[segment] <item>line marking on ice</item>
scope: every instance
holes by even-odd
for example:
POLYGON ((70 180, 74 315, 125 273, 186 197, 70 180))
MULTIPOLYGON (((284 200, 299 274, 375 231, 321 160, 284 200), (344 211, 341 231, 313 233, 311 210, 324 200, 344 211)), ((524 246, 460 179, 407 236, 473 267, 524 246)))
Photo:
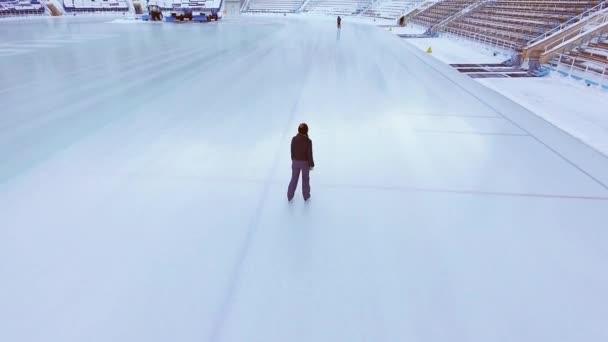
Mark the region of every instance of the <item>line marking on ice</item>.
POLYGON ((530 137, 530 135, 525 133, 511 133, 489 132, 485 132, 463 131, 441 130, 423 129, 412 129, 413 132, 421 133, 440 134, 452 134, 473 135, 496 136, 503 136, 526 137, 530 137))

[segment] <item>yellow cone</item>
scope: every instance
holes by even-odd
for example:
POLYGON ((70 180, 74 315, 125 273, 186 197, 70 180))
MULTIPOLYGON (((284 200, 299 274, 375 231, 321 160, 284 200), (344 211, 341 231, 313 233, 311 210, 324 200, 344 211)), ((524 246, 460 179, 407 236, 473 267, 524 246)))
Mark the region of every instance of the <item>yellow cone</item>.
POLYGON ((426 51, 428 54, 432 54, 433 52, 431 47, 429 45, 429 47, 426 51))

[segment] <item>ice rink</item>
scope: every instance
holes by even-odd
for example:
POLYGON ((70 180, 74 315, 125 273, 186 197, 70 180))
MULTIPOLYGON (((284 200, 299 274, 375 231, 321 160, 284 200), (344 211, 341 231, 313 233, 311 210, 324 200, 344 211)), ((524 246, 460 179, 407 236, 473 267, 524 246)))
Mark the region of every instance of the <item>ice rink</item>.
POLYGON ((154 342, 158 341, 311 342, 363 341, 478 342, 606 342, 608 333, 608 159, 535 115, 429 56, 381 28, 346 22, 338 32, 333 21, 242 17, 209 24, 111 24, 105 18, 0 22, 0 342, 154 342), (290 171, 289 143, 299 123, 308 122, 317 166, 311 175, 312 199, 304 203, 299 189, 293 203, 285 200, 290 171))

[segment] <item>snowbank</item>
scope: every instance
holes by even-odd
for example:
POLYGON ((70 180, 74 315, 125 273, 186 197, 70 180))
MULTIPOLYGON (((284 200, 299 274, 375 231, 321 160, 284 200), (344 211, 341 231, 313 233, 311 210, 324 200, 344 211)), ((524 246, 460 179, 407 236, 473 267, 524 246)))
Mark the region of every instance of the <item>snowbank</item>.
POLYGON ((432 49, 432 56, 447 64, 455 64, 460 63, 464 64, 471 63, 501 63, 508 59, 503 55, 496 55, 495 57, 491 51, 473 45, 469 45, 457 40, 447 37, 437 37, 435 38, 403 38, 407 43, 411 44, 424 51, 431 47, 432 49))
POLYGON ((588 87, 582 82, 578 82, 561 76, 554 75, 546 78, 488 79, 476 79, 481 83, 516 102, 592 147, 608 156, 608 99, 608 92, 588 87))

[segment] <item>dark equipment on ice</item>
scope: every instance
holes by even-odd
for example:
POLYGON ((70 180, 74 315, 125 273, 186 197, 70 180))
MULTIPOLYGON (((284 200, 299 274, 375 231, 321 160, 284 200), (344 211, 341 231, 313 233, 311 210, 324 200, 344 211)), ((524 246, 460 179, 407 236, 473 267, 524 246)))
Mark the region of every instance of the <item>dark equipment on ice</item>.
POLYGON ((405 16, 403 16, 399 18, 399 22, 398 23, 400 27, 401 25, 401 27, 405 26, 405 16))
POLYGON ((219 9, 200 7, 183 7, 179 4, 174 4, 171 11, 171 15, 166 21, 182 21, 186 20, 200 22, 208 22, 212 20, 218 21, 220 18, 219 9))
POLYGON ((148 7, 148 11, 150 15, 150 20, 153 21, 160 21, 163 19, 163 15, 161 10, 159 6, 155 5, 149 5, 148 7))

